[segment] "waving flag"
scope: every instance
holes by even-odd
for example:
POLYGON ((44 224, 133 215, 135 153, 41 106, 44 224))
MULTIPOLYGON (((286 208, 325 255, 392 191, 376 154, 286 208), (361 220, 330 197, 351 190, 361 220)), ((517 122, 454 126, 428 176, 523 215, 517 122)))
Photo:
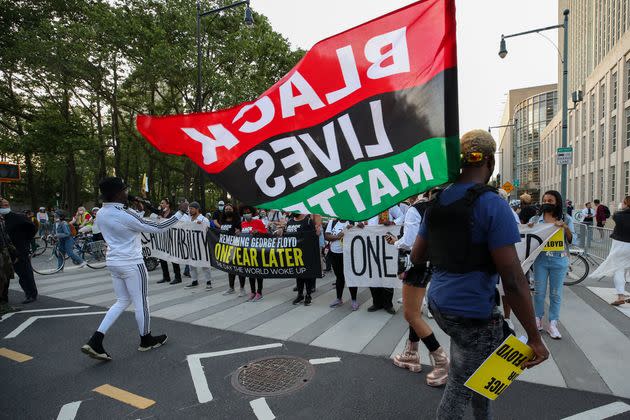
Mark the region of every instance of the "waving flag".
POLYGON ((241 201, 263 208, 322 214, 352 220, 364 220, 415 194, 454 179, 459 171, 455 13, 454 0, 427 0, 415 3, 317 43, 291 71, 254 101, 216 112, 160 117, 139 115, 136 128, 160 152, 187 156, 211 175, 213 180, 241 201))

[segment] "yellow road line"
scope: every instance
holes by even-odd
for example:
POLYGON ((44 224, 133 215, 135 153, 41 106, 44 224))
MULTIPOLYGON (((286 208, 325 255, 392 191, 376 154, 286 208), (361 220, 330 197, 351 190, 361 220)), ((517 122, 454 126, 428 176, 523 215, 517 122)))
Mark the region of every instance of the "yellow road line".
POLYGON ((113 386, 108 384, 97 387, 93 391, 117 400, 137 408, 141 409, 145 409, 155 404, 155 401, 148 399, 113 386))
POLYGON ((34 359, 31 356, 24 354, 5 348, 0 348, 0 356, 2 356, 21 363, 34 359))

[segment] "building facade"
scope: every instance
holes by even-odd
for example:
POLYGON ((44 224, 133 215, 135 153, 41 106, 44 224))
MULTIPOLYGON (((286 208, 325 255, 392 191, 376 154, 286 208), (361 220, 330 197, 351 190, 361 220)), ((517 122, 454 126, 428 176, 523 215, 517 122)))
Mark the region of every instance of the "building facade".
MULTIPOLYGON (((568 166, 567 198, 580 208, 588 201, 599 199, 613 210, 630 192, 630 30, 630 8, 628 0, 565 0, 559 2, 559 16, 566 7, 570 10, 569 29, 569 91, 583 91, 583 101, 570 106, 568 118, 568 146, 573 147, 573 163, 568 166)), ((561 166, 556 164, 557 148, 561 146, 561 114, 557 114, 541 134, 541 189, 561 189, 561 166)))
POLYGON ((520 185, 510 194, 513 198, 526 191, 537 193, 540 184, 539 149, 540 135, 544 128, 553 117, 557 110, 556 88, 555 84, 544 85, 510 90, 507 95, 505 106, 501 121, 498 139, 497 165, 498 169, 497 181, 500 186, 507 181, 520 185))

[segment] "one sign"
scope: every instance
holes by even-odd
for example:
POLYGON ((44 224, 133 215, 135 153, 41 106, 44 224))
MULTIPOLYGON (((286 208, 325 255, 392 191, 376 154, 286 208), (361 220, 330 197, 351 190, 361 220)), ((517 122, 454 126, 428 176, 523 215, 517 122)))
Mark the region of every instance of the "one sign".
POLYGON ((568 165, 572 164, 573 160, 573 148, 571 147, 567 147, 565 148, 557 148, 557 164, 560 165, 568 165))
MULTIPOLYGON (((389 245, 384 238, 388 231, 396 236, 400 233, 400 226, 367 226, 363 228, 353 227, 344 231, 343 243, 344 263, 344 275, 348 286, 367 287, 379 287, 402 288, 402 283, 397 277, 398 262, 398 252, 394 245, 389 245)), ((540 223, 530 228, 526 225, 519 225, 521 240, 515 247, 524 272, 528 271, 537 257, 554 234, 558 231, 558 227, 552 224, 540 223)))
POLYGON ((213 180, 241 201, 262 208, 320 214, 348 220, 366 220, 411 196, 452 180, 459 174, 459 151, 455 5, 454 0, 426 0, 417 2, 317 43, 289 73, 254 101, 216 112, 167 116, 137 116, 137 129, 160 152, 188 157, 210 174, 213 180))
POLYGON ((513 181, 513 185, 516 187, 519 187, 520 185, 520 180, 516 179, 513 181))
POLYGON ((6 162, 0 162, 0 182, 5 182, 20 181, 20 172, 19 165, 6 162))
POLYGON ((501 188, 507 192, 509 194, 514 190, 514 186, 508 181, 504 183, 501 188))
POLYGON ((253 236, 249 234, 233 235, 221 233, 217 230, 209 230, 211 254, 211 263, 213 267, 229 273, 251 277, 276 278, 314 278, 321 277, 321 261, 319 251, 319 241, 314 232, 304 232, 278 237, 267 235, 253 236))
POLYGON ((491 400, 494 400, 524 371, 520 368, 523 363, 532 359, 534 355, 533 350, 527 345, 512 335, 510 335, 484 362, 465 383, 466 387, 491 400))

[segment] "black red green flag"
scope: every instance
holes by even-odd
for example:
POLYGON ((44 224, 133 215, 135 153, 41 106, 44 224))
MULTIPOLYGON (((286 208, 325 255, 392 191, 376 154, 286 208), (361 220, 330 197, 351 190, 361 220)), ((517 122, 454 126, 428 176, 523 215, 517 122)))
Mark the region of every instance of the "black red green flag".
POLYGON ((459 156, 455 11, 454 0, 427 0, 417 2, 317 43, 291 71, 254 101, 216 112, 168 116, 138 116, 137 129, 160 152, 187 156, 211 175, 212 179, 241 201, 258 207, 328 215, 351 220, 364 220, 415 194, 454 179, 459 171, 459 156))

